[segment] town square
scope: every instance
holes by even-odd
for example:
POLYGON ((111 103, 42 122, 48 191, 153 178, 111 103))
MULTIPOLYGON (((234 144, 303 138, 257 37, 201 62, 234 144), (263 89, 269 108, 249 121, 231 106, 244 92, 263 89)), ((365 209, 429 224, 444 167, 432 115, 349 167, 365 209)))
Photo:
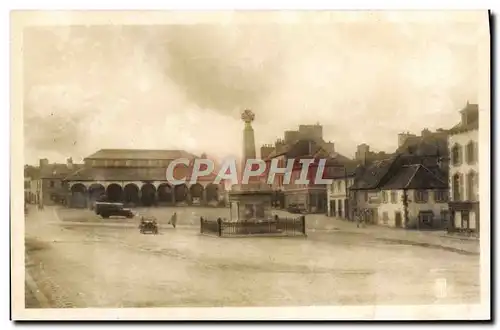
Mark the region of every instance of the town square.
MULTIPOLYGON (((117 309, 125 314, 130 307, 140 319, 158 308, 194 308, 182 317, 186 318, 198 308, 337 307, 346 308, 427 307, 421 318, 434 318, 437 306, 464 307, 468 312, 455 317, 472 318, 473 306, 483 306, 489 283, 485 282, 485 246, 489 241, 490 215, 485 180, 489 155, 489 98, 479 91, 486 76, 480 74, 489 52, 483 45, 488 33, 478 13, 471 13, 466 24, 453 13, 443 13, 442 20, 421 14, 419 24, 402 12, 400 22, 383 13, 355 14, 359 23, 336 21, 347 16, 304 13, 291 17, 268 13, 254 14, 237 13, 208 15, 200 24, 171 23, 111 24, 28 25, 22 32, 23 98, 22 108, 24 196, 18 195, 25 209, 12 230, 23 242, 13 255, 24 260, 23 267, 12 272, 15 283, 24 281, 23 313, 43 313, 47 310, 117 309)), ((187 13, 183 20, 198 18, 187 13)))

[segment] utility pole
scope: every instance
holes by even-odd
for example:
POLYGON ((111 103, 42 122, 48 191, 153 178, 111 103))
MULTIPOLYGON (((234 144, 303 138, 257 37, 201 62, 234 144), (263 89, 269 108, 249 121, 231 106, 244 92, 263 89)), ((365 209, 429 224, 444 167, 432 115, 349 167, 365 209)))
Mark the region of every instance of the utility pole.
POLYGON ((346 203, 344 203, 344 210, 346 217, 346 219, 350 219, 350 214, 349 210, 350 206, 349 198, 348 179, 346 166, 344 164, 343 169, 344 173, 345 191, 346 199, 344 200, 348 202, 346 203))

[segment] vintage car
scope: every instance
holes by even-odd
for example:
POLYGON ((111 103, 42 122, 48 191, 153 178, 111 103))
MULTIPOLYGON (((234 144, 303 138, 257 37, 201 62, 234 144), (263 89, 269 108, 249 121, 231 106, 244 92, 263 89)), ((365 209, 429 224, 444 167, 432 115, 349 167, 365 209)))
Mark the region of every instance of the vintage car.
POLYGON ((139 227, 141 235, 142 234, 150 233, 154 234, 158 234, 158 225, 156 219, 153 217, 141 217, 141 221, 139 227))
POLYGON ((121 203, 95 202, 95 213, 103 218, 108 218, 111 216, 119 216, 129 218, 134 218, 134 213, 129 209, 123 207, 125 206, 121 203))
POLYGON ((300 205, 293 203, 288 205, 287 211, 294 214, 301 214, 306 212, 306 209, 302 206, 304 205, 300 205))

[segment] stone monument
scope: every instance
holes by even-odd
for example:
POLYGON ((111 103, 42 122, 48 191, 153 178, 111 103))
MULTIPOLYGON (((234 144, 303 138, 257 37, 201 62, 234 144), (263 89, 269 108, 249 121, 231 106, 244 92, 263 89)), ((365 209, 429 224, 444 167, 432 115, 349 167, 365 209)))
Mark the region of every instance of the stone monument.
MULTIPOLYGON (((254 177, 245 184, 240 181, 238 185, 234 185, 229 193, 229 199, 231 214, 231 221, 242 222, 256 222, 268 220, 272 218, 271 210, 272 192, 268 185, 259 178, 254 177)), ((243 155, 239 173, 243 173, 247 159, 256 159, 256 153, 254 131, 251 124, 255 118, 254 114, 251 110, 247 109, 242 112, 241 118, 245 124, 243 132, 243 155)), ((239 176, 241 181, 242 174, 239 176)))

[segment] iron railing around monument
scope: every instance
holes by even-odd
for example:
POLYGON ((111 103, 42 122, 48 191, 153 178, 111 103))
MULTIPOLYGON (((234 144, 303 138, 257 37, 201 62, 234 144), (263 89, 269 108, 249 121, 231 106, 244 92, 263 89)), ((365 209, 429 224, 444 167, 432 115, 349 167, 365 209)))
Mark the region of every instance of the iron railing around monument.
POLYGON ((255 222, 228 222, 221 219, 211 220, 201 217, 200 220, 200 233, 222 237, 239 236, 293 236, 306 236, 305 216, 301 216, 296 218, 283 218, 275 217, 271 220, 266 220, 255 222))

